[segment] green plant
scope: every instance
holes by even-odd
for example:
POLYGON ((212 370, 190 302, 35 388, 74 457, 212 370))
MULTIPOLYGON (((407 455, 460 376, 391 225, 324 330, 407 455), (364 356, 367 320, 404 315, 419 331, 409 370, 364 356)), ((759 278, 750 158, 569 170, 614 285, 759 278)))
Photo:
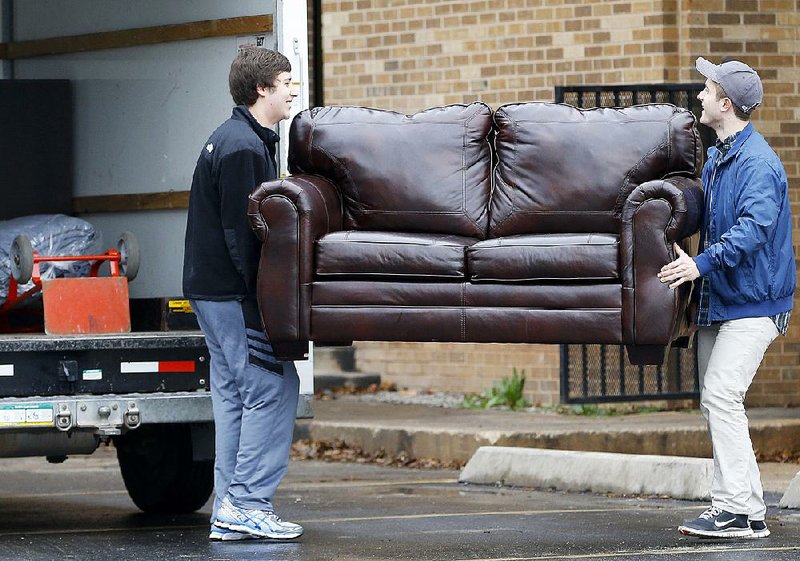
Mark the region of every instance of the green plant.
POLYGON ((506 377, 496 381, 490 389, 479 394, 466 395, 462 403, 463 407, 477 409, 477 408, 486 409, 496 407, 507 407, 512 410, 516 410, 530 407, 530 403, 524 399, 523 394, 525 382, 525 372, 523 368, 518 374, 517 368, 513 368, 513 372, 511 377, 506 377))
POLYGON ((595 404, 579 404, 565 405, 561 404, 556 406, 540 407, 541 411, 551 412, 566 415, 602 417, 652 413, 662 411, 662 409, 652 407, 636 406, 621 407, 617 406, 599 406, 595 404))

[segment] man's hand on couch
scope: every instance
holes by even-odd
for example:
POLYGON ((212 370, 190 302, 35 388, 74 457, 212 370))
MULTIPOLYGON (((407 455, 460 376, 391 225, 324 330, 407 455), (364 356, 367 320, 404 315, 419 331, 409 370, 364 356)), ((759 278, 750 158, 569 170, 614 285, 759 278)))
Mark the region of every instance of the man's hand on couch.
POLYGON ((662 283, 670 283, 668 288, 675 288, 685 282, 689 282, 694 280, 700 276, 700 274, 694 259, 684 252, 677 243, 673 243, 674 249, 678 257, 673 261, 664 266, 657 275, 662 283))

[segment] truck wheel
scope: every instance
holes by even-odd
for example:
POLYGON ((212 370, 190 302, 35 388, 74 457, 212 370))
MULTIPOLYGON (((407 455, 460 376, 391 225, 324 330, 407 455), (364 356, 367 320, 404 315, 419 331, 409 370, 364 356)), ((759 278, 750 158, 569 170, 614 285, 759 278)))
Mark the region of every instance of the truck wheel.
POLYGON ((140 262, 140 250, 137 238, 132 232, 123 232, 120 236, 117 247, 121 255, 121 260, 120 264, 121 274, 131 281, 135 279, 138 273, 140 262))
POLYGON ((24 235, 17 235, 13 240, 10 252, 11 260, 11 272, 14 279, 20 284, 26 284, 31 280, 34 262, 34 253, 30 239, 24 235))
POLYGON ((148 513, 186 513, 195 511, 206 503, 213 489, 213 460, 193 461, 191 429, 189 425, 144 425, 121 436, 115 438, 115 445, 122 476, 129 495, 138 508, 148 513))

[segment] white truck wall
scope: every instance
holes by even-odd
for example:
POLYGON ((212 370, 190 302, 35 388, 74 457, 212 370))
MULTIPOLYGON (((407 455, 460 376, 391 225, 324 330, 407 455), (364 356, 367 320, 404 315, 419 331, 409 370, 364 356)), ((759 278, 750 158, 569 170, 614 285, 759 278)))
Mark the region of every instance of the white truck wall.
MULTIPOLYGON (((52 78, 71 79, 74 90, 75 122, 75 197, 189 190, 195 162, 207 138, 230 114, 233 105, 227 85, 228 69, 237 51, 237 45, 247 38, 224 37, 16 60, 14 64, 15 79, 52 78)), ((279 29, 276 0, 239 0, 232 2, 213 0, 29 0, 14 2, 13 23, 15 41, 244 16, 274 14, 275 29, 279 29)), ((181 296, 181 276, 186 210, 88 214, 82 216, 100 228, 107 247, 114 247, 121 231, 132 231, 140 241, 142 259, 140 273, 130 288, 132 297, 181 296)), ((295 9, 303 5, 302 39, 305 43, 305 0, 289 0, 295 9)), ((277 48, 277 33, 267 35, 266 47, 277 48)), ((307 101, 307 78, 302 78, 307 101)))
MULTIPOLYGON (((309 51, 308 34, 307 2, 295 0, 277 0, 275 28, 280 30, 276 37, 278 50, 288 57, 291 64, 293 81, 299 90, 299 95, 293 106, 292 117, 301 110, 308 107, 310 102, 308 56, 309 51)), ((279 147, 281 167, 280 173, 286 174, 288 162, 288 141, 280 143, 279 147)), ((292 118, 279 122, 279 131, 282 139, 288 139, 288 133, 292 118)))

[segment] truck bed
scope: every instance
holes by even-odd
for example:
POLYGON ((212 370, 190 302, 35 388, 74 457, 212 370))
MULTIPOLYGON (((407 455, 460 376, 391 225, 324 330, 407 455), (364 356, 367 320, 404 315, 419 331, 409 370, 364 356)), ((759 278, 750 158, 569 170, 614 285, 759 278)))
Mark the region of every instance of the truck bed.
POLYGON ((138 332, 108 335, 81 335, 11 334, 0 335, 0 398, 11 397, 148 392, 176 392, 204 390, 208 389, 209 357, 204 338, 200 331, 169 331, 165 332, 138 332))
POLYGON ((120 334, 88 335, 49 335, 41 333, 29 334, 0 334, 0 353, 34 351, 81 351, 107 349, 154 349, 177 348, 195 349, 205 347, 205 341, 201 331, 162 331, 136 332, 120 334))

